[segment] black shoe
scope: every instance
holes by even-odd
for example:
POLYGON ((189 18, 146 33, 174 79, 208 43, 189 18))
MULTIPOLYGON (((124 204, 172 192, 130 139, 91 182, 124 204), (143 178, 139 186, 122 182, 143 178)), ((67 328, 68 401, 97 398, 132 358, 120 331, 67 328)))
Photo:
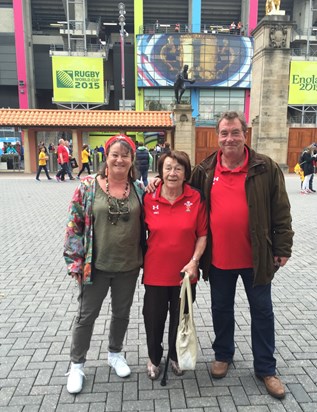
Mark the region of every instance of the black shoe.
POLYGON ((309 189, 313 192, 315 192, 317 191, 311 188, 309 189))
POLYGON ((76 178, 72 177, 68 180, 76 180, 74 179, 76 178))

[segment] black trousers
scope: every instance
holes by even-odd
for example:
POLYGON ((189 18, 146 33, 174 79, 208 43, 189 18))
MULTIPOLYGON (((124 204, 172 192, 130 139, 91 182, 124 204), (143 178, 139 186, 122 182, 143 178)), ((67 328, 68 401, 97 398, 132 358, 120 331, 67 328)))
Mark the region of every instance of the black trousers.
POLYGON ((90 174, 90 170, 89 163, 82 163, 82 167, 77 176, 78 177, 80 177, 81 173, 85 170, 86 167, 88 174, 90 174))
MULTIPOLYGON (((160 364, 163 353, 163 338, 166 319, 169 310, 169 321, 168 344, 170 352, 170 359, 176 361, 177 361, 176 347, 176 336, 179 319, 179 302, 180 286, 153 286, 145 285, 145 291, 143 313, 147 340, 148 354, 151 361, 155 366, 159 366, 160 364)), ((193 302, 195 301, 196 291, 196 284, 192 284, 192 294, 193 302)))
POLYGON ((310 180, 309 181, 309 189, 312 190, 313 190, 313 186, 314 172, 311 176, 310 180))

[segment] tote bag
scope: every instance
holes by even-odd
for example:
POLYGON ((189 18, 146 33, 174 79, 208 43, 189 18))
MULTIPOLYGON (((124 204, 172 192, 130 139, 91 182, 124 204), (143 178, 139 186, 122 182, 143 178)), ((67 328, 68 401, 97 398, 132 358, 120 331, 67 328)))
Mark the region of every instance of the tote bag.
POLYGON ((76 158, 71 158, 70 161, 71 166, 73 169, 78 167, 78 164, 76 158))
POLYGON ((180 306, 179 323, 177 331, 176 346, 179 367, 183 370, 194 370, 196 365, 198 348, 196 331, 193 316, 193 310, 191 286, 189 276, 186 272, 185 274, 180 292, 180 306), (186 297, 187 295, 188 309, 188 313, 185 313, 185 307, 186 297))

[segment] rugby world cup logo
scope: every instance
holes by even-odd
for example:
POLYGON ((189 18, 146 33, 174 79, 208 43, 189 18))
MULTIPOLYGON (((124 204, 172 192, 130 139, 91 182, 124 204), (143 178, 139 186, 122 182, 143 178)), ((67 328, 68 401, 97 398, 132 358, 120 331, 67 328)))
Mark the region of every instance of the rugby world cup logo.
POLYGON ((56 72, 57 88, 73 88, 74 86, 73 71, 71 70, 57 70, 56 72))

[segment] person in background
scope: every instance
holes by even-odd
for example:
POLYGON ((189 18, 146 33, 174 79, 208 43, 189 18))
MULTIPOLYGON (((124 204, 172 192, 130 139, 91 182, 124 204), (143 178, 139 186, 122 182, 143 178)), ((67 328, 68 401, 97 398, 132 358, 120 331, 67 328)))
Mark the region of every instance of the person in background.
POLYGON ((48 154, 48 150, 44 142, 45 141, 40 141, 40 143, 38 145, 38 153, 40 153, 42 147, 44 147, 45 153, 46 154, 48 154))
POLYGON ((52 180, 52 179, 49 175, 48 170, 46 164, 47 164, 48 156, 45 152, 45 147, 43 146, 42 145, 39 155, 38 159, 39 161, 38 165, 39 164, 37 173, 36 178, 37 181, 41 181, 39 177, 42 170, 44 170, 45 173, 48 180, 52 180))
POLYGON ((95 321, 98 317, 104 300, 111 288, 111 319, 109 328, 108 363, 120 378, 129 376, 131 371, 122 352, 123 344, 129 321, 129 316, 140 268, 143 263, 143 256, 145 241, 145 234, 142 203, 143 190, 137 181, 133 164, 135 153, 135 145, 128 136, 118 135, 110 138, 106 144, 106 153, 107 159, 100 173, 82 178, 79 185, 76 189, 69 207, 64 248, 64 253, 68 274, 78 281, 78 311, 73 328, 71 348, 71 367, 68 374, 67 387, 68 392, 74 394, 82 390, 84 375, 84 366, 92 335, 95 321))
POLYGON ((188 155, 181 151, 174 151, 161 155, 158 165, 158 170, 161 182, 154 193, 147 193, 144 197, 144 205, 145 221, 148 232, 147 249, 145 256, 143 282, 145 286, 145 291, 143 311, 147 340, 149 359, 147 366, 148 377, 152 380, 158 379, 161 370, 160 365, 163 352, 162 346, 165 323, 168 311, 170 316, 168 340, 172 370, 177 377, 184 373, 178 366, 175 344, 176 330, 179 318, 180 272, 188 272, 192 280, 193 301, 195 299, 199 260, 206 246, 207 224, 207 218, 205 202, 199 190, 191 188, 187 183, 191 173, 191 167, 188 155))
POLYGON ((291 223, 290 205, 285 186, 283 173, 275 161, 267 156, 257 153, 246 145, 247 124, 243 115, 236 112, 226 112, 220 118, 216 127, 220 149, 209 156, 194 168, 190 182, 194 186, 203 190, 206 198, 209 217, 209 229, 207 246, 201 260, 204 280, 209 279, 211 290, 212 314, 215 337, 212 347, 215 353, 215 360, 211 365, 211 376, 217 379, 225 377, 234 358, 235 347, 234 342, 234 301, 237 279, 241 276, 249 304, 251 317, 251 341, 254 360, 253 365, 256 376, 263 381, 270 396, 281 399, 285 396, 285 388, 276 373, 274 317, 271 294, 271 283, 277 270, 286 264, 291 255, 294 232, 291 223))
POLYGON ((234 21, 230 24, 230 34, 236 34, 236 25, 234 21))
POLYGON ((144 186, 148 186, 148 172, 151 167, 152 169, 153 158, 146 147, 144 146, 143 142, 139 142, 138 146, 136 150, 136 167, 139 173, 139 179, 142 179, 144 186))
POLYGON ((15 149, 16 151, 19 155, 20 157, 21 155, 21 146, 19 141, 17 141, 15 145, 15 149))
POLYGON ((17 154, 17 152, 15 148, 11 143, 10 141, 7 145, 5 153, 8 154, 17 154))
POLYGON ((302 191, 302 187, 304 179, 304 173, 299 163, 297 163, 294 167, 294 171, 300 178, 300 188, 302 191))
POLYGON ((72 175, 72 168, 70 162, 70 161, 72 157, 72 147, 69 141, 67 140, 65 140, 65 147, 68 152, 67 172, 68 177, 69 175, 69 180, 75 180, 75 179, 72 175))
POLYGON ((77 176, 77 179, 79 179, 82 172, 86 169, 87 169, 87 173, 90 174, 89 160, 90 156, 89 150, 87 144, 84 144, 82 150, 81 155, 82 167, 77 176))
POLYGON ((171 153, 171 149, 170 144, 169 142, 165 142, 162 151, 164 153, 170 154, 171 153))
POLYGON ((242 35, 243 33, 242 34, 243 30, 243 25, 241 21, 239 21, 237 25, 236 31, 238 35, 242 35))
POLYGON ((103 146, 102 143, 98 149, 98 152, 101 153, 101 157, 100 162, 104 162, 105 160, 105 151, 103 146))
POLYGON ((55 151, 55 147, 54 143, 51 142, 49 145, 48 150, 50 153, 54 153, 55 151))
POLYGON ((57 182, 59 182, 64 181, 65 177, 65 175, 68 172, 67 165, 69 161, 69 153, 65 146, 65 142, 63 138, 59 139, 59 142, 57 150, 57 156, 58 164, 59 164, 61 168, 60 169, 57 173, 55 177, 57 182))
POLYGON ((313 145, 311 145, 304 149, 301 155, 300 162, 300 166, 304 173, 304 180, 302 185, 301 194, 309 194, 314 192, 310 188, 310 182, 313 177, 314 171, 314 164, 316 160, 317 155, 313 153, 315 148, 313 145))
POLYGON ((312 147, 313 165, 313 172, 311 177, 309 181, 309 189, 314 193, 317 191, 314 189, 313 188, 313 182, 314 176, 316 172, 317 154, 317 143, 313 143, 311 147, 312 147))
POLYGON ((162 149, 161 145, 158 143, 157 143, 155 147, 155 152, 157 153, 161 153, 162 149))

